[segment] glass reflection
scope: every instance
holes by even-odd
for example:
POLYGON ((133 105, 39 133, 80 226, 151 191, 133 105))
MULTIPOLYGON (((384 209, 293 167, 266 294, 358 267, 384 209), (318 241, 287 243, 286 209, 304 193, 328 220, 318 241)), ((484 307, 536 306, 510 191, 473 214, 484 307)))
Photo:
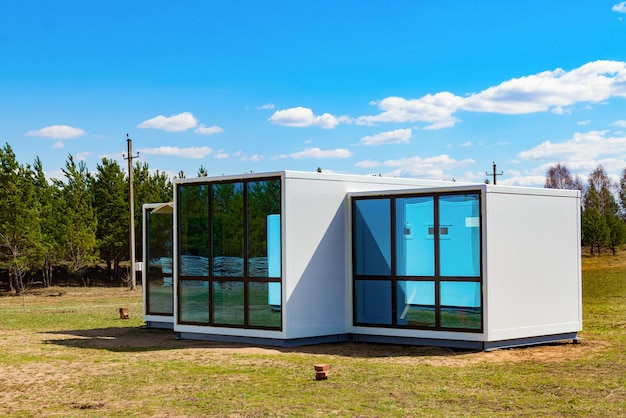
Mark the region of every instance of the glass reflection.
POLYGON ((390 215, 390 199, 368 199, 366 200, 356 200, 354 206, 355 210, 354 235, 355 259, 356 263, 355 267, 357 275, 391 275, 391 238, 390 215))
POLYGON ((226 325, 244 325, 244 283, 240 281, 221 281, 219 282, 213 282, 213 320, 215 324, 226 325))
POLYGON ((180 320, 182 322, 208 324, 209 320, 209 294, 208 281, 192 280, 183 280, 179 282, 180 320))

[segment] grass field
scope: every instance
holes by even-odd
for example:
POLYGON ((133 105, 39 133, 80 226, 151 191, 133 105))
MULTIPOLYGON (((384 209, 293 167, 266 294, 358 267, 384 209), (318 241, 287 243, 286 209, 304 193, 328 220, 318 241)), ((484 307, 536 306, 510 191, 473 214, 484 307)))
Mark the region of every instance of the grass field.
POLYGON ((141 329, 141 293, 118 288, 58 288, 33 291, 23 296, 0 296, 0 416, 178 417, 225 416, 229 417, 300 416, 581 416, 609 417, 626 416, 626 254, 615 257, 583 258, 584 331, 582 344, 562 343, 490 352, 454 351, 448 349, 355 343, 319 345, 292 349, 281 349, 178 340, 171 331, 141 329), (315 381, 313 364, 326 363, 331 366, 329 380, 315 381), (119 319, 118 307, 129 306, 131 319, 119 319))

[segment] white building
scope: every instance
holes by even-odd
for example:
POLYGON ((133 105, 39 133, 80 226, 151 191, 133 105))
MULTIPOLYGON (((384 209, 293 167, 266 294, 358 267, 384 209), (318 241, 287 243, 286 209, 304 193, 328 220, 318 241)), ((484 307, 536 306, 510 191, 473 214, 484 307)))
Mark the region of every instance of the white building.
POLYGON ((580 196, 578 191, 525 188, 405 179, 283 171, 271 173, 174 180, 174 205, 144 205, 144 319, 149 327, 170 327, 183 338, 237 341, 284 346, 350 340, 489 349, 576 338, 582 327, 580 245, 580 196))

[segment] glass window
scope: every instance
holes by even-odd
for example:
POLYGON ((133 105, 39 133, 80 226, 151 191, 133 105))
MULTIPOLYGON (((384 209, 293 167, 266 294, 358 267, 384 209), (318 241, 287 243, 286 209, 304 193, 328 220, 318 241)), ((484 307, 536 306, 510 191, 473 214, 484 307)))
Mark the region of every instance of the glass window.
POLYGON ((223 183, 213 185, 212 214, 213 236, 212 242, 213 248, 213 275, 217 277, 243 277, 244 233, 243 188, 243 183, 223 183))
POLYGON ((247 187, 248 221, 248 277, 280 277, 280 203, 280 180, 269 180, 265 181, 249 182, 247 187))
POLYGON ((281 181, 278 177, 234 182, 212 182, 177 185, 178 201, 178 240, 181 251, 178 260, 178 270, 180 281, 178 297, 179 318, 181 323, 188 323, 240 327, 280 329, 282 324, 281 262, 281 181))
POLYGON ((452 282, 444 281, 440 283, 442 312, 441 315, 441 327, 458 328, 479 329, 481 326, 481 295, 479 282, 452 282))
POLYGON ((357 323, 391 325, 392 321, 392 309, 391 282, 388 280, 357 280, 355 289, 356 303, 355 310, 357 323))
POLYGON ((208 324, 209 320, 209 294, 208 281, 194 280, 183 280, 179 282, 179 301, 180 321, 183 322, 208 324))
POLYGON ((147 279, 148 291, 147 297, 148 303, 147 312, 150 314, 173 315, 173 295, 172 276, 158 276, 148 275, 147 279))
POLYGON ((357 198, 353 201, 353 237, 354 323, 360 325, 389 325, 400 327, 445 330, 466 330, 476 332, 482 329, 481 282, 481 246, 480 191, 456 193, 428 193, 400 196, 383 199, 377 197, 357 198), (395 261, 392 269, 388 263, 390 259, 395 261), (365 276, 375 276, 368 281, 365 276))
POLYGON ((401 325, 419 327, 433 327, 436 325, 435 308, 435 281, 397 281, 397 324, 401 325))
POLYGON ((354 252, 356 264, 355 269, 357 275, 391 275, 391 245, 390 200, 386 199, 355 200, 354 225, 354 252))
MULTIPOLYGON (((179 187, 178 215, 179 241, 180 242, 179 251, 180 255, 191 255, 195 256, 208 257, 209 245, 208 198, 208 185, 199 185, 192 184, 179 187)), ((201 275, 208 276, 208 271, 201 275)))
POLYGON ((244 325, 244 282, 240 281, 217 281, 213 283, 213 320, 215 324, 228 325, 244 325))
POLYGON ((281 284, 277 282, 250 282, 248 285, 248 300, 249 324, 253 326, 268 327, 281 327, 281 284))
POLYGON ((454 277, 480 277, 480 221, 479 194, 464 194, 462 195, 447 195, 439 197, 439 226, 440 272, 441 276, 454 277))
POLYGON ((147 238, 148 243, 146 257, 147 261, 146 272, 147 313, 161 315, 173 315, 172 258, 172 213, 155 214, 150 210, 146 210, 147 238))
POLYGON ((423 197, 400 198, 396 199, 396 214, 395 218, 396 238, 396 271, 398 276, 434 276, 435 272, 434 249, 434 237, 432 231, 434 220, 434 200, 433 196, 423 197))

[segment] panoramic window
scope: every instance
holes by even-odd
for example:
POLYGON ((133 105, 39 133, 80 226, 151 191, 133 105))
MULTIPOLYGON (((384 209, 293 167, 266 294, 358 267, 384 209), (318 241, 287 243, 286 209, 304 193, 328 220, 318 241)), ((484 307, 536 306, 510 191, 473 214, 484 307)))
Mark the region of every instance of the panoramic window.
POLYGON ((172 247, 172 215, 171 210, 163 213, 153 212, 152 208, 146 211, 146 237, 147 241, 145 275, 146 296, 147 302, 146 313, 150 315, 158 315, 173 316, 172 247))
POLYGON ((179 299, 180 323, 219 326, 270 329, 280 329, 282 321, 281 282, 281 179, 261 179, 248 181, 182 184, 178 187, 179 205, 178 221, 179 225, 178 238, 180 244, 179 281, 181 288, 179 299))
POLYGON ((382 198, 362 197, 353 199, 353 241, 354 325, 403 327, 407 328, 476 331, 482 330, 481 224, 480 192, 409 195, 382 198))

